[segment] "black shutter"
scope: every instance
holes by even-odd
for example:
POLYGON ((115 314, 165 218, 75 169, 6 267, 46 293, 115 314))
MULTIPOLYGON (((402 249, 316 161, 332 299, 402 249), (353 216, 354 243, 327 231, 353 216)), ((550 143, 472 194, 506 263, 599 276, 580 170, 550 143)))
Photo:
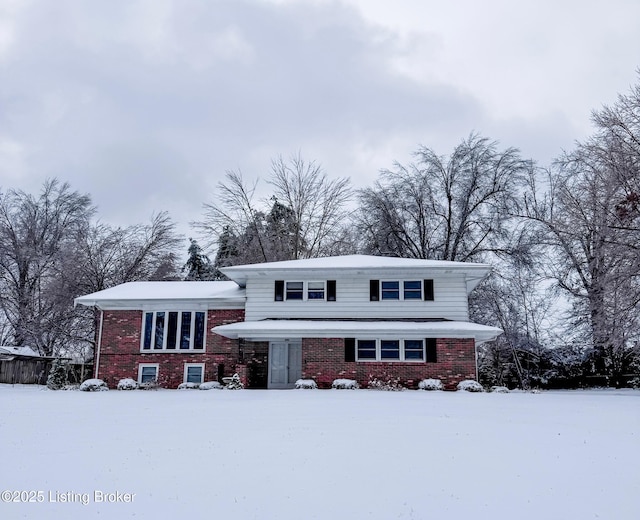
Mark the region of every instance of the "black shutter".
POLYGON ((274 300, 277 301, 283 301, 284 299, 284 281, 282 280, 276 280, 275 283, 274 300))
POLYGON ((437 359, 436 338, 425 338, 426 350, 426 362, 433 363, 437 363, 437 359))
POLYGON ((434 286, 433 279, 425 279, 424 282, 424 300, 427 301, 433 301, 434 299, 434 286))
POLYGON ((379 280, 370 280, 370 301, 379 301, 379 280))
POLYGON ((345 356, 345 362, 355 362, 355 338, 344 338, 345 356))
POLYGON ((327 283, 327 301, 336 301, 336 280, 328 280, 327 283))

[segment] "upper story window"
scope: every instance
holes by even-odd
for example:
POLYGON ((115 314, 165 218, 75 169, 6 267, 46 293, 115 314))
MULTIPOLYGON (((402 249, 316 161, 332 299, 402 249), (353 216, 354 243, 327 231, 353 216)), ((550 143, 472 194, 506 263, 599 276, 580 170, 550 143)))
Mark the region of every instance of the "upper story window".
POLYGON ((303 300, 303 296, 304 292, 303 290, 304 282, 286 282, 285 287, 286 285, 286 300, 303 300))
POLYGON ((149 311, 144 313, 142 341, 142 350, 160 350, 167 351, 204 350, 205 340, 205 333, 206 313, 198 311, 149 311))
POLYGON ((430 301, 434 300, 433 279, 426 279, 424 280, 370 280, 370 301, 391 300, 421 300, 430 301))
POLYGON ((318 281, 292 281, 276 280, 274 286, 274 301, 336 301, 336 280, 318 281))

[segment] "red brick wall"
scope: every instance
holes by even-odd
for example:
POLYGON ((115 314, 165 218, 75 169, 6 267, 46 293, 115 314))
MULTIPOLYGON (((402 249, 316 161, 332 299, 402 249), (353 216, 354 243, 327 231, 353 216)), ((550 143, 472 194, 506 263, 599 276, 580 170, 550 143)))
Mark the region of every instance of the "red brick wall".
POLYGON ((175 388, 184 381, 184 363, 205 363, 204 381, 217 380, 219 363, 224 365, 224 376, 230 375, 234 373, 238 357, 238 341, 225 338, 210 331, 212 327, 244 320, 244 310, 235 309, 233 310, 211 310, 207 312, 206 344, 203 352, 185 351, 140 352, 140 341, 143 311, 104 311, 103 317, 102 334, 99 363, 96 367, 98 377, 104 380, 110 388, 116 387, 119 380, 123 378, 138 379, 138 363, 159 363, 158 379, 162 387, 175 388))
POLYGON ((408 388, 416 388, 420 380, 427 378, 441 379, 446 389, 455 389, 459 382, 466 379, 476 379, 475 344, 473 339, 451 338, 437 339, 436 344, 438 362, 434 363, 384 362, 345 362, 344 339, 339 338, 327 339, 303 339, 302 348, 302 377, 314 379, 320 388, 329 388, 334 379, 341 378, 355 379, 362 387, 366 387, 370 378, 375 377, 379 379, 399 378, 402 385, 408 388))

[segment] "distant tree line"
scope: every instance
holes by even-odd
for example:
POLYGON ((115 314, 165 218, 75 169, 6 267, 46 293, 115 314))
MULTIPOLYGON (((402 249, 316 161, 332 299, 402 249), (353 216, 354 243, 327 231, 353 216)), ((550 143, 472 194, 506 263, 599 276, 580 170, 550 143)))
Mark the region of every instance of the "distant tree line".
POLYGON ((202 220, 192 224, 203 245, 191 238, 185 265, 179 267, 181 241, 168 214, 160 212, 148 223, 117 229, 95 220, 95 210, 88 195, 81 194, 55 180, 46 183, 38 197, 16 190, 0 191, 0 340, 4 343, 33 346, 48 355, 72 348, 92 348, 98 318, 89 310, 72 308, 73 297, 134 280, 224 280, 220 268, 233 265, 353 253, 487 263, 496 267, 492 275, 473 292, 470 303, 472 320, 504 329, 504 334, 478 351, 482 383, 489 385, 560 387, 633 384, 640 371, 640 84, 593 114, 594 134, 545 168, 521 156, 519 151, 473 133, 445 156, 425 146, 418 147, 411 160, 382 170, 373 186, 355 191, 347 178, 329 178, 319 163, 296 156, 273 159, 266 177, 267 189, 246 181, 240 171, 229 171, 218 185, 214 199, 206 203, 202 220))

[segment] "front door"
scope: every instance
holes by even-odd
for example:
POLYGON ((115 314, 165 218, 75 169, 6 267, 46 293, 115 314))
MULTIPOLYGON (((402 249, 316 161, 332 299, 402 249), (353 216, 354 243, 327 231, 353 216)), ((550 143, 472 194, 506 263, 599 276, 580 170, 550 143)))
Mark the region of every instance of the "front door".
POLYGON ((280 389, 293 388, 296 380, 301 377, 301 342, 297 341, 279 341, 277 342, 270 342, 269 349, 268 374, 268 388, 280 389))

